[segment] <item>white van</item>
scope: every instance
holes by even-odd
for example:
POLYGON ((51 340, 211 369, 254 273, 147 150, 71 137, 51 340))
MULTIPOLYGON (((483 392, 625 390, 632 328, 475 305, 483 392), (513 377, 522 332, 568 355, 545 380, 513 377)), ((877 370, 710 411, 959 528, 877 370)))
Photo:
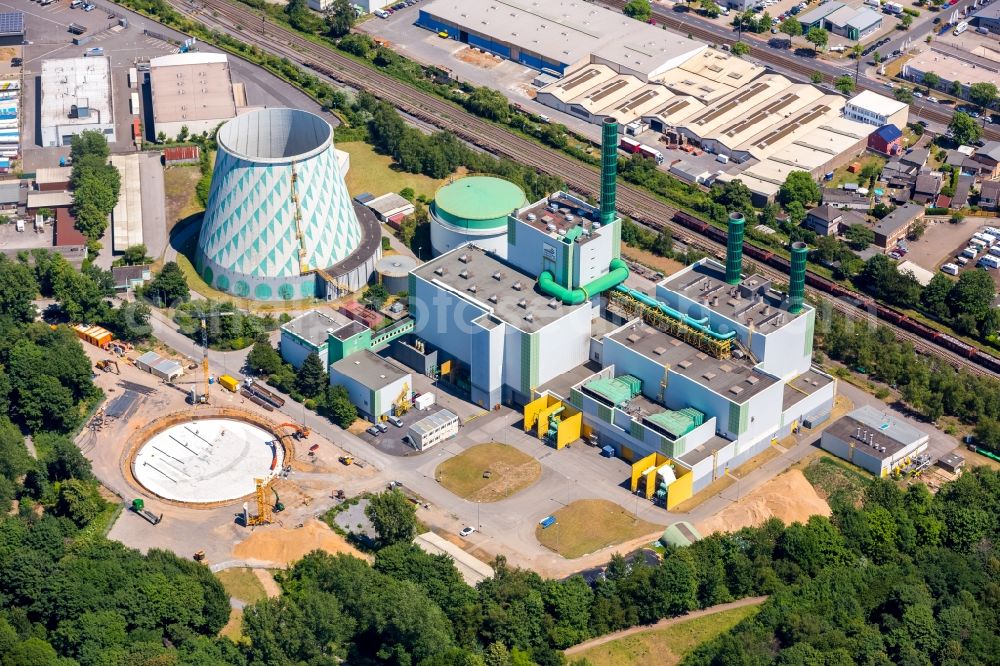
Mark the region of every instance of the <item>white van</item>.
POLYGON ((953 35, 957 36, 963 33, 968 29, 969 25, 967 22, 963 21, 958 23, 953 31, 953 35))
POLYGON ((70 9, 74 9, 82 5, 83 4, 83 0, 73 0, 70 4, 70 9))
POLYGON ((959 271, 959 267, 957 265, 950 263, 946 263, 941 266, 941 271, 945 273, 953 276, 958 275, 959 271))

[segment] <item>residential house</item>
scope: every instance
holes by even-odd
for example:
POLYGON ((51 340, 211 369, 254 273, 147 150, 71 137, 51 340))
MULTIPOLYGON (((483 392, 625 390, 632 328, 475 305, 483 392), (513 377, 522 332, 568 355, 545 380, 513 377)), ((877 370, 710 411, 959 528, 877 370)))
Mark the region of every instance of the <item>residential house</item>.
POLYGON ((5 214, 11 214, 16 212, 21 201, 21 194, 22 190, 19 179, 0 183, 0 213, 5 214))
POLYGON ((959 176, 956 186, 954 197, 952 199, 952 208, 959 209, 965 207, 968 203, 969 193, 974 181, 974 177, 970 175, 964 174, 959 176))
POLYGON ((899 128, 891 124, 887 124, 879 128, 868 137, 868 145, 869 149, 886 155, 893 156, 899 154, 902 150, 902 133, 899 128))
POLYGON ((974 153, 971 159, 976 163, 980 174, 983 179, 994 180, 1000 178, 1000 141, 989 141, 974 153))
POLYGON ((979 206, 984 209, 997 210, 1000 199, 1000 181, 986 181, 982 183, 980 191, 979 206))
POLYGON ((934 201, 941 188, 942 178, 940 173, 936 172, 922 173, 917 176, 912 196, 912 200, 916 203, 924 205, 930 204, 934 201))
POLYGON ((804 225, 818 235, 828 236, 837 234, 842 230, 854 224, 865 222, 865 215, 853 210, 838 208, 828 204, 824 204, 808 211, 804 225))
POLYGON ((912 226, 917 222, 923 219, 925 211, 923 206, 909 203, 899 207, 877 222, 874 229, 875 235, 875 245, 886 250, 893 248, 899 241, 904 239, 912 226))
POLYGON ((115 290, 118 291, 127 291, 136 289, 152 279, 151 265, 137 265, 135 266, 122 266, 112 267, 111 271, 115 290))
POLYGON ((918 170, 924 168, 929 156, 929 150, 925 148, 919 148, 910 150, 902 154, 899 159, 901 163, 904 167, 914 168, 918 170))
POLYGON ((854 210, 866 211, 871 208, 871 202, 868 197, 857 192, 833 188, 822 188, 822 203, 839 208, 854 210))

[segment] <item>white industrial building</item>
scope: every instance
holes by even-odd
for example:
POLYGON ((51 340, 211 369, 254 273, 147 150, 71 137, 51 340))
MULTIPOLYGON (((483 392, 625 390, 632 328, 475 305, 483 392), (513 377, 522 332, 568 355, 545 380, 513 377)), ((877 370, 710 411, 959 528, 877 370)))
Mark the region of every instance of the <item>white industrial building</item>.
POLYGON ((848 100, 844 108, 844 116, 853 120, 880 127, 887 124, 891 124, 901 129, 907 125, 909 107, 906 103, 866 90, 848 100))
POLYGON ((866 470, 879 477, 886 477, 897 467, 909 464, 915 456, 926 450, 930 436, 907 423, 870 406, 866 405, 839 419, 824 430, 820 444, 823 449, 866 470))
POLYGON ((458 416, 445 409, 426 417, 411 425, 408 432, 409 441, 416 450, 423 451, 457 435, 460 424, 458 416))
POLYGON ((44 147, 64 146, 69 144, 74 135, 90 130, 102 133, 110 143, 116 141, 110 61, 106 56, 43 60, 40 79, 42 96, 40 116, 41 142, 44 147))
POLYGON ((417 25, 439 33, 447 33, 450 38, 536 69, 561 75, 585 63, 605 64, 619 74, 630 74, 646 81, 674 67, 707 47, 707 45, 632 19, 619 13, 582 0, 437 0, 421 5, 417 25))
POLYGON ((227 54, 200 52, 188 52, 157 57, 150 59, 150 85, 152 100, 154 134, 162 133, 169 138, 176 137, 185 126, 191 134, 211 133, 221 124, 237 116, 237 101, 232 80, 227 54))
POLYGON ((401 400, 409 401, 411 396, 412 374, 399 369, 395 364, 368 350, 361 350, 330 365, 330 384, 345 386, 352 402, 363 416, 376 422, 392 412, 394 405, 401 400))
POLYGON ((329 314, 315 310, 310 310, 281 326, 280 353, 284 361, 299 369, 307 356, 311 353, 317 353, 325 368, 328 364, 329 336, 349 322, 343 316, 335 314, 336 319, 329 314))

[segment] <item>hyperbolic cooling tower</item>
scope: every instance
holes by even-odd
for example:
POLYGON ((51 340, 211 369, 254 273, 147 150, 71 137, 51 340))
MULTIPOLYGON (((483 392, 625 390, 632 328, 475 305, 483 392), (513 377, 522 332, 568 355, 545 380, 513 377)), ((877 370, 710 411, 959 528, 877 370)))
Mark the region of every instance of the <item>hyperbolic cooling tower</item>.
POLYGON ((362 243, 362 228, 356 215, 333 149, 333 129, 325 120, 307 111, 282 108, 253 111, 229 121, 218 131, 218 149, 208 204, 198 242, 196 265, 207 284, 238 296, 264 300, 309 298, 318 295, 316 269, 327 269, 347 259, 362 243))

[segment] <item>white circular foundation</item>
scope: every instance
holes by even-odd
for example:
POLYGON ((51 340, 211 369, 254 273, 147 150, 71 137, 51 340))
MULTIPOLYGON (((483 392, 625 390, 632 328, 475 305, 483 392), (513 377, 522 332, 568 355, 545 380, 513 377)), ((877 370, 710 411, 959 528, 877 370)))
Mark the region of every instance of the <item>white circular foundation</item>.
POLYGON ((279 471, 283 465, 284 449, 273 434, 262 428, 241 420, 219 418, 195 420, 169 427, 157 433, 141 446, 132 462, 133 475, 141 485, 162 498, 189 503, 208 503, 239 499, 254 492, 256 478, 268 478, 279 471))

